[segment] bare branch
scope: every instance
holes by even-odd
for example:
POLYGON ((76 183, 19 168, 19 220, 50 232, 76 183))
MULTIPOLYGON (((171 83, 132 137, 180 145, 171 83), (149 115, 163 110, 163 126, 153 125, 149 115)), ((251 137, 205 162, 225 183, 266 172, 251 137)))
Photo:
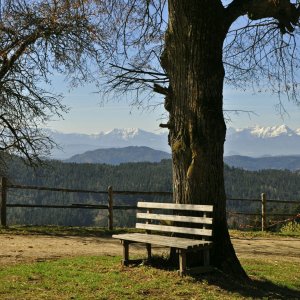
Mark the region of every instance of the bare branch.
POLYGON ((99 21, 96 17, 98 7, 93 0, 57 1, 39 0, 33 1, 13 0, 4 2, 1 7, 0 34, 0 150, 25 157, 28 161, 32 162, 47 154, 55 144, 41 128, 53 116, 61 117, 67 110, 65 106, 61 104, 62 97, 48 92, 40 86, 42 82, 50 83, 49 74, 54 71, 66 74, 73 85, 88 81, 95 80, 95 69, 101 66, 101 62, 112 54, 106 38, 110 29, 99 25, 99 21))
POLYGON ((298 23, 300 15, 300 7, 292 3, 288 0, 234 0, 228 5, 227 9, 227 14, 228 22, 229 26, 239 17, 248 13, 248 17, 252 20, 259 20, 267 18, 272 18, 278 20, 278 26, 282 34, 289 32, 293 32, 295 27, 298 23))

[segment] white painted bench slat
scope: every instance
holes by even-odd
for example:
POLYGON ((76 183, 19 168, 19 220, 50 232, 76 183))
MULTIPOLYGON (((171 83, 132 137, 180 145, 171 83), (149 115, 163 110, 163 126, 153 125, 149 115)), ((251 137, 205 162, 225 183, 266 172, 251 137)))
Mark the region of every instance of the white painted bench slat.
POLYGON ((169 226, 152 224, 136 223, 136 227, 137 229, 141 229, 157 231, 168 232, 179 233, 195 235, 208 236, 212 236, 212 231, 213 230, 209 229, 189 228, 185 227, 169 226))
POLYGON ((213 210, 213 206, 211 205, 202 205, 182 204, 166 203, 148 202, 138 202, 138 203, 137 207, 140 208, 159 209, 165 209, 182 210, 197 211, 208 212, 212 212, 213 210))
POLYGON ((135 242, 144 243, 149 243, 162 246, 172 247, 180 249, 191 249, 197 247, 202 247, 210 245, 212 243, 211 241, 195 240, 194 240, 183 238, 164 236, 155 235, 139 233, 133 233, 129 234, 124 234, 114 235, 111 237, 116 238, 123 240, 127 240, 135 242))
POLYGON ((202 224, 212 224, 212 218, 198 217, 183 216, 173 215, 160 214, 144 213, 137 213, 136 217, 139 219, 157 220, 170 221, 182 222, 202 224))

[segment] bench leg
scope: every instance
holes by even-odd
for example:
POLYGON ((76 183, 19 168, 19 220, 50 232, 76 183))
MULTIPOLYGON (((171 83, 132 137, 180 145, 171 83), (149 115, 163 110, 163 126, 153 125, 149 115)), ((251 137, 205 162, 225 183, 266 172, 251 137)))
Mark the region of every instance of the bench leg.
POLYGON ((147 252, 147 256, 149 261, 150 261, 152 256, 151 249, 151 244, 146 244, 147 252))
POLYGON ((129 242, 127 241, 122 241, 123 249, 123 254, 122 265, 125 266, 128 264, 129 260, 129 242))
POLYGON ((184 250, 180 249, 179 252, 179 275, 182 276, 186 273, 186 250, 184 250))

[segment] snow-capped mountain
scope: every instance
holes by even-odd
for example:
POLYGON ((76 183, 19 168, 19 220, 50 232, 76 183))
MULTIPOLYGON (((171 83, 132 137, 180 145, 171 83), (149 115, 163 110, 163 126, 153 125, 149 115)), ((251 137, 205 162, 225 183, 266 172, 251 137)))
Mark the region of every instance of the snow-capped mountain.
POLYGON ((253 127, 248 129, 248 130, 252 136, 255 136, 261 138, 272 138, 286 135, 288 136, 292 136, 297 132, 295 132, 285 125, 268 127, 261 127, 257 125, 253 127))
POLYGON ((126 128, 124 129, 116 129, 106 132, 101 132, 97 134, 62 133, 61 132, 49 130, 49 135, 60 147, 60 149, 54 149, 52 153, 52 158, 57 159, 67 159, 74 155, 102 148, 119 148, 131 146, 145 146, 156 150, 160 150, 170 152, 170 149, 167 142, 167 133, 153 133, 135 128, 126 128))
MULTIPOLYGON (((137 128, 133 128, 117 129, 116 128, 112 130, 105 133, 104 134, 104 135, 109 136, 117 136, 124 140, 129 140, 141 134, 142 130, 137 128)), ((148 133, 145 131, 143 131, 144 133, 148 133)))
POLYGON ((300 155, 300 129, 293 130, 284 124, 279 126, 265 127, 258 126, 242 129, 236 129, 232 128, 228 129, 225 146, 225 155, 241 155, 253 157, 283 155, 300 155))
MULTIPOLYGON (((119 148, 133 146, 144 146, 163 151, 170 152, 170 148, 167 141, 167 133, 154 133, 135 128, 127 128, 123 129, 116 129, 106 132, 101 132, 97 134, 82 134, 74 133, 68 134, 55 131, 48 131, 53 140, 61 146, 61 149, 54 150, 52 154, 52 158, 61 159, 67 159, 74 155, 102 148, 119 148)), ((284 155, 300 155, 300 129, 293 130, 285 125, 265 127, 257 126, 242 129, 228 128, 225 146, 225 155, 240 155, 254 157, 284 155)))

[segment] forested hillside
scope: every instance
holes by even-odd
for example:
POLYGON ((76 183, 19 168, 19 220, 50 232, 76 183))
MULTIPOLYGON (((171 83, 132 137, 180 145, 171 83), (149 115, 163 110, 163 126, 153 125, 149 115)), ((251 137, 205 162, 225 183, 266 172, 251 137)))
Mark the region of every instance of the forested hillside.
POLYGON ((113 186, 115 190, 140 190, 171 191, 172 187, 171 164, 171 160, 164 160, 160 163, 127 163, 116 166, 105 164, 87 164, 65 163, 58 161, 50 161, 42 168, 33 169, 23 164, 18 160, 15 160, 10 163, 10 167, 8 172, 11 182, 21 184, 40 185, 54 187, 60 187, 95 190, 106 190, 109 185, 113 186))
POLYGON ((112 165, 117 165, 122 163, 135 162, 159 162, 163 159, 171 159, 171 154, 163 151, 155 150, 151 148, 143 146, 130 146, 122 148, 118 148, 96 149, 98 150, 83 152, 85 153, 75 155, 65 161, 65 162, 84 163, 104 163, 112 165))
POLYGON ((254 171, 265 169, 290 170, 295 171, 300 170, 300 155, 288 156, 277 156, 261 157, 257 158, 237 155, 232 156, 224 156, 224 162, 229 165, 238 168, 242 168, 247 170, 254 171))
MULTIPOLYGON (((109 184, 115 190, 160 191, 172 191, 172 169, 170 160, 164 160, 159 163, 128 163, 115 166, 103 164, 84 164, 64 163, 57 161, 49 161, 46 166, 35 170, 26 166, 17 159, 9 162, 8 176, 11 183, 43 186, 106 191, 109 184)), ((287 171, 267 170, 252 172, 225 166, 225 175, 226 189, 228 198, 259 198, 261 193, 265 192, 269 199, 300 200, 300 173, 287 171)), ((107 225, 106 211, 74 209, 33 209, 9 208, 8 223, 45 224, 78 225, 107 225)), ((25 191, 11 189, 8 194, 8 203, 68 204, 77 203, 107 204, 107 196, 103 195, 38 191, 25 191)), ((134 223, 131 211, 120 211, 115 213, 116 225, 122 226, 134 223)), ((148 196, 114 196, 115 204, 134 204, 139 199, 155 199, 148 196)), ((239 201, 230 203, 230 209, 236 209, 248 211, 259 204, 239 201)), ((155 200, 172 201, 166 197, 156 196, 155 200)))

